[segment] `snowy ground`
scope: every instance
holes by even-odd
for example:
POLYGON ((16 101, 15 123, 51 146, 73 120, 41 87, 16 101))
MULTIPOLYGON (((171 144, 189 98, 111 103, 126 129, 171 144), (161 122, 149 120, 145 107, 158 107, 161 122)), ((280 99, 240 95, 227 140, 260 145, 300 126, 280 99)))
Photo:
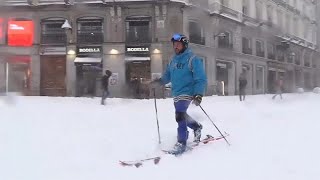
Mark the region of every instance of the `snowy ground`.
MULTIPOLYGON (((173 179, 198 180, 320 180, 320 147, 319 143, 320 129, 319 109, 320 105, 320 95, 304 93, 306 94, 285 94, 284 99, 271 100, 271 95, 248 96, 246 102, 240 102, 237 97, 205 97, 202 106, 221 130, 229 133, 228 141, 233 145, 229 146, 222 140, 199 148, 180 157, 164 156, 159 165, 155 166, 151 163, 147 163, 141 168, 119 166, 118 160, 131 160, 153 156, 159 153, 156 119, 154 107, 154 100, 109 99, 106 106, 99 105, 100 98, 80 98, 28 97, 15 97, 9 101, 4 97, 0 97, 0 180, 126 180, 130 179, 139 180, 169 180, 173 179)), ((174 119, 174 111, 171 99, 157 99, 162 144, 161 148, 169 148, 176 142, 176 123, 174 119)), ((204 125, 203 134, 209 134, 218 135, 218 133, 199 107, 191 106, 188 112, 204 125)))

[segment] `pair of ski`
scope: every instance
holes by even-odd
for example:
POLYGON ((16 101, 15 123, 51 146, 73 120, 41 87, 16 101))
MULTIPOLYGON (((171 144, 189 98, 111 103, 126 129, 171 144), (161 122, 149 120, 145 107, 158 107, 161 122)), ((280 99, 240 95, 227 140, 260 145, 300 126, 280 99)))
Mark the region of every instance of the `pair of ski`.
MULTIPOLYGON (((130 161, 119 161, 120 165, 125 166, 134 166, 138 168, 143 165, 144 162, 151 161, 156 165, 159 164, 160 160, 161 160, 161 156, 156 156, 152 157, 138 160, 130 161)), ((206 138, 203 139, 199 142, 194 142, 190 145, 188 145, 187 150, 184 152, 188 152, 192 150, 196 147, 202 144, 207 144, 214 141, 220 140, 227 136, 229 136, 230 135, 226 133, 222 136, 214 137, 210 135, 206 135, 206 138)), ((169 150, 162 150, 163 153, 172 155, 179 156, 183 154, 184 153, 176 154, 175 151, 169 150)))

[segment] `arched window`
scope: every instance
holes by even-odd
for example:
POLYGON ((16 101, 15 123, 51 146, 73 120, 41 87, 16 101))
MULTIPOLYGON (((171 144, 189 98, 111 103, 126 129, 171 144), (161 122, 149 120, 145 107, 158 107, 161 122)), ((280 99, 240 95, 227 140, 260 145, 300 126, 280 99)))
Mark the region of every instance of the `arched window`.
POLYGON ((94 44, 100 44, 104 42, 103 29, 103 18, 99 17, 91 16, 93 17, 88 16, 90 17, 82 17, 77 19, 77 43, 94 44))
POLYGON ((41 44, 50 45, 54 45, 65 44, 66 42, 66 33, 64 29, 60 27, 63 25, 63 24, 65 20, 64 18, 48 18, 46 19, 42 19, 41 22, 41 44))
POLYGON ((189 35, 190 43, 193 43, 198 44, 205 45, 205 40, 203 26, 202 28, 201 24, 195 21, 189 21, 189 35))

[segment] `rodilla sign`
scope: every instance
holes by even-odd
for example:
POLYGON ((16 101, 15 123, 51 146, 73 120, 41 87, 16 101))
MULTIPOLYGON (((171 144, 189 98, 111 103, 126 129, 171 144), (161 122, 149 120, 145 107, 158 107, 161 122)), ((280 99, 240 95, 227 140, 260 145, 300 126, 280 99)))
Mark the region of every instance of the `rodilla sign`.
POLYGON ((14 20, 10 20, 9 22, 8 20, 8 45, 11 46, 32 46, 34 37, 34 25, 33 21, 29 20, 21 21, 14 20))

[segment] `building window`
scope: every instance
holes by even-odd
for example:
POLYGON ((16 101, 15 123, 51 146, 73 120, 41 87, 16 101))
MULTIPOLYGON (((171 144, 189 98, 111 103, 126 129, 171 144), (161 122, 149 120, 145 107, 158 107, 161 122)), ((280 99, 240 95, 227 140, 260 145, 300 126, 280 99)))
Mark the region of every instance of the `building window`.
POLYGON ((297 8, 297 0, 293 0, 293 7, 296 8, 297 8))
POLYGON ((275 60, 275 50, 273 49, 275 49, 273 44, 269 43, 267 45, 267 53, 268 57, 267 55, 268 59, 272 59, 275 60))
POLYGON ((229 5, 229 0, 221 0, 221 4, 226 7, 230 6, 229 5))
POLYGON ((297 35, 298 31, 298 25, 297 27, 298 21, 297 17, 293 17, 293 28, 294 26, 293 31, 294 35, 297 35))
POLYGON ((288 52, 287 56, 288 58, 287 62, 289 63, 293 63, 295 60, 295 53, 293 52, 288 52))
POLYGON ((279 11, 278 9, 277 14, 277 19, 278 23, 277 21, 279 28, 283 28, 283 14, 280 9, 279 11))
POLYGON ((248 0, 243 0, 242 5, 243 5, 242 8, 242 13, 246 15, 250 14, 249 13, 249 5, 248 0))
POLYGON ((314 56, 312 59, 312 66, 313 68, 317 68, 317 60, 314 56))
POLYGON ((288 13, 286 16, 286 24, 285 28, 287 33, 291 33, 291 32, 290 23, 291 25, 290 20, 290 16, 288 13))
POLYGON ((60 18, 48 18, 50 19, 45 19, 41 21, 41 44, 46 45, 58 45, 63 44, 63 46, 66 42, 66 33, 64 29, 62 28, 61 27, 64 22, 64 19, 60 18))
POLYGON ((294 57, 295 63, 296 65, 300 65, 302 63, 300 61, 301 57, 300 56, 300 52, 296 51, 298 52, 295 52, 295 59, 294 57))
POLYGON ((190 21, 189 24, 189 33, 190 33, 189 35, 190 43, 201 44, 201 45, 205 45, 205 41, 204 34, 202 26, 198 22, 190 21))
POLYGON ((77 40, 78 44, 100 44, 104 42, 103 37, 103 19, 99 17, 86 17, 82 18, 79 18, 77 21, 77 40))
POLYGON ((256 19, 261 20, 262 18, 262 3, 259 1, 260 2, 256 1, 256 19))
POLYGON ((242 39, 242 52, 245 54, 252 54, 252 50, 251 39, 244 37, 242 39))
POLYGON ((149 16, 141 16, 143 17, 136 16, 138 17, 132 16, 134 17, 127 17, 126 20, 126 42, 129 43, 151 43, 152 39, 151 40, 151 36, 150 25, 151 27, 150 20, 151 20, 149 16))
POLYGON ((268 4, 267 9, 267 21, 271 23, 272 22, 272 18, 273 12, 272 13, 273 10, 270 4, 269 6, 268 4))
POLYGON ((283 49, 279 48, 277 48, 277 60, 283 62, 284 62, 285 58, 284 56, 284 52, 283 49))
POLYGON ((261 66, 257 66, 256 69, 256 89, 259 90, 263 90, 264 76, 264 68, 261 66))
POLYGON ((304 56, 304 66, 309 67, 311 67, 311 61, 309 52, 306 52, 304 56))
POLYGON ((265 55, 264 46, 264 42, 260 40, 257 40, 256 43, 256 55, 260 57, 264 57, 265 55))
POLYGON ((218 36, 218 47, 221 48, 233 48, 232 34, 229 32, 224 32, 224 36, 218 36))
POLYGON ((311 26, 310 28, 307 22, 304 22, 303 30, 304 34, 304 39, 307 39, 308 37, 308 33, 311 28, 311 26))

